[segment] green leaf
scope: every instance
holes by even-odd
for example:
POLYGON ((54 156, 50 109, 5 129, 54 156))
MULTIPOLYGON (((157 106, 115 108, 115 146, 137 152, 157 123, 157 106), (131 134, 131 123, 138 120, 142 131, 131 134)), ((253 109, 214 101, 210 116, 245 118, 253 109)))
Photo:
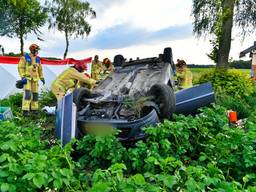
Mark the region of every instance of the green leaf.
POLYGON ((0 177, 8 177, 9 175, 8 171, 6 171, 0 170, 0 177))
POLYGON ((53 183, 55 188, 60 189, 62 187, 62 183, 63 184, 61 179, 56 179, 56 181, 55 179, 53 183))
POLYGON ((137 174, 133 176, 134 181, 136 185, 141 185, 145 184, 145 180, 143 176, 144 175, 138 174, 137 174))
POLYGON ((37 173, 35 177, 33 177, 33 182, 36 187, 41 188, 44 183, 45 183, 45 179, 42 175, 38 174, 37 173))
POLYGON ((157 161, 155 157, 151 156, 147 158, 147 161, 151 163, 155 163, 153 162, 157 161))
POLYGON ((200 155, 199 161, 203 162, 204 161, 206 160, 206 156, 202 155, 201 157, 200 155))
POLYGON ((108 169, 112 171, 110 172, 113 172, 121 170, 125 170, 128 168, 122 163, 117 163, 113 165, 108 169))
POLYGON ((169 188, 172 188, 173 186, 176 182, 176 177, 174 176, 168 176, 163 180, 165 181, 163 181, 165 185, 169 188))
POLYGON ((1 186, 1 192, 5 192, 9 190, 9 184, 7 183, 2 183, 1 186))
POLYGON ((175 176, 167 175, 159 175, 157 178, 158 180, 163 182, 165 186, 169 187, 167 188, 172 188, 173 186, 176 182, 176 177, 175 176))
POLYGON ((24 179, 31 180, 34 176, 36 174, 32 173, 28 173, 26 174, 21 178, 24 179))
POLYGON ((94 184, 90 190, 88 191, 91 192, 98 192, 102 191, 103 192, 107 192, 111 191, 110 185, 107 183, 100 182, 95 184, 94 184))
POLYGON ((9 149, 9 145, 6 143, 4 144, 0 147, 0 148, 5 151, 9 149))
POLYGON ((68 177, 72 175, 72 173, 70 169, 64 168, 60 170, 60 172, 63 176, 68 177))
POLYGON ((16 163, 9 163, 9 169, 12 173, 13 172, 17 174, 20 174, 22 172, 22 168, 16 163))
POLYGON ((0 158, 0 163, 4 162, 7 158, 9 155, 6 153, 5 153, 1 155, 0 158))

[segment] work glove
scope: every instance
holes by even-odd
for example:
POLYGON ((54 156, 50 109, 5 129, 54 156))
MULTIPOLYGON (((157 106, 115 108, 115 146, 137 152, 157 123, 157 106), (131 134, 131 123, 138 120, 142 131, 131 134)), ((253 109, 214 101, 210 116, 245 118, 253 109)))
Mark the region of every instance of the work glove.
POLYGON ((21 80, 21 81, 23 85, 27 84, 27 78, 25 77, 24 76, 21 80))
POLYGON ((45 80, 43 79, 41 79, 41 81, 43 84, 44 86, 45 84, 45 80))
POLYGON ((97 82, 97 81, 93 79, 89 79, 88 89, 89 87, 89 89, 93 89, 95 86, 97 82))

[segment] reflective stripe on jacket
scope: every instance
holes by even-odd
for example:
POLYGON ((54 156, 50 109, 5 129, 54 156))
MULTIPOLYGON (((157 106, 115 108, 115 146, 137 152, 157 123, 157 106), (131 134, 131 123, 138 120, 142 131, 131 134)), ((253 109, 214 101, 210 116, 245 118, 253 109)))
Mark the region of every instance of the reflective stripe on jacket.
POLYGON ((21 78, 25 77, 29 80, 32 80, 37 81, 40 79, 44 79, 43 74, 42 66, 40 60, 40 58, 31 54, 25 54, 20 60, 18 64, 18 71, 21 78))

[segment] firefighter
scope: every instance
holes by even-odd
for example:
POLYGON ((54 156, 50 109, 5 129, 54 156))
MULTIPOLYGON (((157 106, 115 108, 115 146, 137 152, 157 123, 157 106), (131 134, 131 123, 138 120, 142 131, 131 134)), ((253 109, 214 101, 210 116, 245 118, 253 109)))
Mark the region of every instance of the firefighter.
POLYGON ((79 85, 84 84, 89 88, 91 88, 95 85, 96 81, 93 79, 91 79, 88 77, 83 73, 86 69, 86 64, 81 62, 78 62, 73 66, 67 69, 58 76, 56 80, 52 83, 51 89, 58 101, 62 99, 63 96, 69 91, 71 91, 78 87, 79 85))
POLYGON ((30 52, 29 54, 27 53, 22 57, 21 58, 18 64, 18 71, 23 83, 24 83, 24 88, 23 86, 24 91, 22 103, 22 107, 23 115, 28 117, 30 110, 32 114, 36 114, 38 109, 38 83, 39 79, 41 80, 44 85, 45 83, 42 67, 41 63, 40 58, 38 55, 40 48, 39 46, 35 44, 31 44, 29 48, 30 52))
POLYGON ((97 56, 96 54, 92 63, 92 69, 91 76, 94 80, 98 81, 101 80, 101 75, 103 71, 102 70, 102 64, 99 60, 98 54, 97 56))
POLYGON ((179 60, 178 58, 176 66, 176 73, 178 84, 178 89, 181 89, 188 88, 192 87, 192 73, 187 67, 187 65, 185 61, 183 60, 179 60))
POLYGON ((113 65, 109 59, 107 58, 106 57, 103 61, 103 69, 104 79, 111 73, 112 73, 114 69, 113 65))

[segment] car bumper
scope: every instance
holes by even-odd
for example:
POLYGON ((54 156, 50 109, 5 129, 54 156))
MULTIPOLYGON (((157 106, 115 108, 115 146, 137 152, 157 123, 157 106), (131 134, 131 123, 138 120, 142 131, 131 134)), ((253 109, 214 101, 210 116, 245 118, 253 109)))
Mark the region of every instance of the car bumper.
POLYGON ((77 127, 82 134, 86 134, 88 132, 88 128, 93 128, 94 125, 105 125, 101 128, 108 127, 112 127, 112 128, 120 130, 120 132, 118 136, 119 140, 123 142, 130 142, 140 140, 146 137, 145 136, 145 135, 141 129, 142 127, 154 125, 159 122, 159 119, 157 113, 153 108, 152 111, 147 115, 139 119, 133 121, 121 120, 113 120, 115 119, 109 120, 105 119, 91 120, 87 120, 82 116, 77 118, 77 127))

